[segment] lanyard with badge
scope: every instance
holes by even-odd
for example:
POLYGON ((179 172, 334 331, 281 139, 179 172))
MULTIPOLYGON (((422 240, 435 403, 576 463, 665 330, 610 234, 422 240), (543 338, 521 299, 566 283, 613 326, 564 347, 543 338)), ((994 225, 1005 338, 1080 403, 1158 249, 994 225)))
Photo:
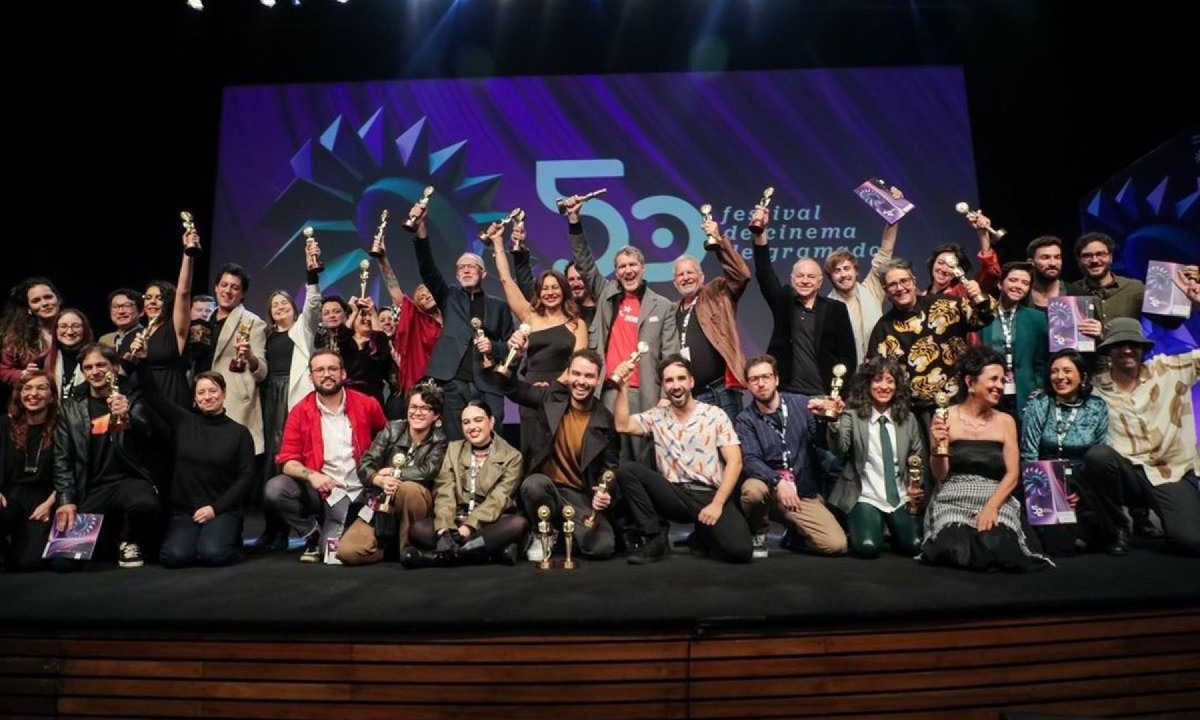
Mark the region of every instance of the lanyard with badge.
MULTIPOLYGON (((1079 410, 1078 406, 1071 408, 1064 422, 1062 415, 1062 407, 1057 403, 1055 403, 1055 432, 1057 444, 1057 457, 1061 459, 1063 456, 1063 444, 1079 410)), ((1072 474, 1072 468, 1070 463, 1064 463, 1064 476, 1069 478, 1072 474)))
POLYGON ((787 441, 786 434, 788 419, 788 407, 782 396, 780 396, 780 407, 779 411, 781 419, 781 425, 777 426, 771 422, 767 423, 780 436, 781 446, 782 463, 783 467, 781 473, 783 477, 790 480, 794 478, 790 463, 791 455, 787 441))
POLYGON ((1001 308, 998 313, 1004 344, 1005 369, 1004 390, 1004 395, 1015 395, 1016 391, 1013 372, 1013 349, 1014 321, 1016 309, 1006 314, 1001 308))
POLYGON ((690 348, 687 343, 687 332, 693 312, 694 312, 698 298, 697 296, 688 308, 679 324, 680 328, 680 353, 682 357, 690 362, 691 360, 690 348))

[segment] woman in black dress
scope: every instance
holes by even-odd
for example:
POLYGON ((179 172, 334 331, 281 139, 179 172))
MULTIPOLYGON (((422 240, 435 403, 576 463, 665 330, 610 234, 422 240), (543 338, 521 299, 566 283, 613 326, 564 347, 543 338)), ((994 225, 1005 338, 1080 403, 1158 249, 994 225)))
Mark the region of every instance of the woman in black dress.
POLYGON ((193 268, 193 256, 186 251, 199 241, 195 231, 188 231, 183 237, 184 249, 177 284, 156 280, 147 284, 143 297, 144 327, 130 344, 128 355, 122 358, 123 362, 137 367, 141 375, 152 374, 160 395, 182 408, 189 408, 192 404, 189 382, 187 376, 188 364, 184 356, 190 325, 190 290, 193 268))
POLYGON ((10 570, 30 570, 42 567, 41 555, 48 538, 55 499, 52 478, 54 432, 58 407, 56 390, 50 375, 43 370, 30 372, 17 388, 8 412, 0 421, 0 545, 0 551, 5 567, 10 570))

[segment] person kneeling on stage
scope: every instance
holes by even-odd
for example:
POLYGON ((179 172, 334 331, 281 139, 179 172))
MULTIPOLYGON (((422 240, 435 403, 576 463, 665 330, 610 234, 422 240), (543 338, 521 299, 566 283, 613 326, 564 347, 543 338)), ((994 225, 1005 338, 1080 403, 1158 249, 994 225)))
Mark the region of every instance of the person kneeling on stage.
POLYGON ((1127 553, 1130 525, 1121 508, 1121 473, 1118 467, 1119 457, 1109 444, 1109 410, 1103 399, 1093 393, 1083 356, 1075 350, 1065 349, 1051 355, 1044 393, 1035 392, 1025 404, 1020 448, 1022 461, 1067 460, 1067 500, 1075 511, 1077 522, 1073 524, 1034 526, 1044 549, 1049 555, 1068 554, 1080 549, 1103 550, 1116 556, 1127 553))
MULTIPOLYGON (((846 458, 841 475, 830 492, 830 502, 846 515, 852 555, 865 558, 877 558, 883 547, 883 529, 886 524, 890 532, 892 550, 912 558, 920 552, 920 532, 917 511, 923 498, 928 460, 923 429, 910 409, 911 398, 907 375, 896 361, 882 357, 876 357, 860 365, 847 386, 847 412, 829 430, 834 453, 846 458), (914 471, 919 474, 919 483, 911 487, 907 474, 914 471)), ((841 404, 840 400, 823 402, 841 404)))
POLYGON ((807 548, 822 554, 838 555, 846 552, 847 542, 845 534, 819 494, 813 442, 818 431, 823 431, 823 425, 810 418, 810 399, 803 395, 780 392, 776 360, 769 354, 748 360, 744 374, 755 401, 737 415, 735 426, 744 460, 744 476, 741 491, 741 506, 753 535, 754 558, 767 558, 767 539, 768 513, 774 509, 783 516, 790 538, 785 545, 794 549, 801 538, 807 540, 807 548))
POLYGON ((42 555, 48 538, 52 513, 56 498, 53 486, 53 445, 54 433, 59 414, 59 397, 52 377, 43 370, 25 371, 6 414, 0 418, 0 555, 7 570, 34 570, 44 566, 42 555))
POLYGON ((267 481, 264 493, 267 527, 264 535, 282 534, 260 544, 269 549, 286 538, 289 527, 306 541, 300 562, 315 563, 322 559, 321 537, 339 537, 351 503, 358 499, 364 489, 357 473, 357 464, 375 436, 387 423, 379 403, 372 397, 344 387, 346 375, 340 354, 328 349, 319 349, 311 355, 309 363, 311 377, 315 390, 299 402, 288 415, 276 461, 283 473, 267 481))
MULTIPOLYGON (((359 517, 353 519, 339 543, 336 557, 345 565, 373 564, 385 558, 396 559, 408 544, 411 525, 417 521, 429 517, 433 508, 433 490, 434 481, 443 464, 448 442, 440 426, 443 394, 434 384, 428 383, 415 385, 406 395, 407 418, 390 422, 376 437, 358 464, 359 477, 368 488, 369 494, 386 502, 390 498, 390 511, 395 517, 395 534, 382 532, 383 525, 377 522, 373 525, 359 517)), ((376 506, 374 517, 379 518, 386 511, 376 506)))
MULTIPOLYGON (((136 394, 131 396, 114 389, 118 360, 114 350, 94 342, 81 349, 79 356, 87 388, 63 401, 59 420, 55 431, 54 482, 58 504, 54 521, 60 533, 74 526, 77 512, 104 514, 100 543, 115 533, 119 538, 118 565, 126 569, 144 565, 142 549, 151 537, 159 514, 159 498, 143 459, 153 436, 147 410, 136 394)), ((62 561, 51 564, 56 569, 73 569, 75 561, 62 561)))
POLYGON ((479 563, 495 560, 511 565, 516 563, 519 542, 528 529, 528 521, 517 512, 513 496, 521 477, 522 455, 494 431, 495 420, 488 404, 483 399, 470 399, 461 413, 461 431, 466 439, 450 442, 434 488, 434 517, 416 521, 410 529, 410 544, 402 555, 401 562, 409 568, 479 563))
POLYGON ((254 441, 248 429, 227 416, 225 411, 226 381, 220 373, 206 371, 197 375, 193 389, 195 411, 185 409, 163 394, 153 373, 139 371, 147 403, 166 420, 172 432, 174 456, 174 474, 170 487, 170 519, 160 553, 160 562, 165 567, 177 568, 195 564, 216 566, 232 564, 239 559, 243 521, 242 505, 255 478, 254 441))
POLYGON ((631 564, 658 562, 668 554, 667 521, 697 523, 694 537, 717 558, 732 562, 749 562, 752 557, 752 539, 746 522, 732 497, 742 470, 742 457, 738 437, 726 413, 716 406, 696 401, 692 395, 694 380, 689 362, 676 353, 661 360, 657 372, 669 405, 630 415, 626 381, 632 369, 628 362, 622 363, 614 374, 618 385, 614 415, 617 432, 640 436, 653 435, 658 471, 633 462, 622 463, 616 479, 621 490, 635 529, 641 535, 642 545, 627 558, 631 564))
MULTIPOLYGON (((611 557, 615 548, 614 533, 605 512, 612 500, 609 491, 600 487, 605 471, 615 471, 619 461, 620 444, 611 413, 595 398, 595 389, 602 374, 603 360, 595 350, 581 349, 573 354, 568 366, 566 384, 555 379, 548 387, 535 386, 521 380, 506 389, 508 397, 520 405, 533 409, 535 422, 526 426, 532 431, 528 468, 531 472, 520 487, 521 503, 527 517, 536 519, 538 508, 544 505, 550 507, 552 524, 559 525, 563 507, 569 504, 575 508, 575 516, 584 521, 575 523, 574 541, 582 556, 601 559, 611 557)), ((543 547, 535 538, 529 548, 528 559, 535 562, 542 560, 543 547)))

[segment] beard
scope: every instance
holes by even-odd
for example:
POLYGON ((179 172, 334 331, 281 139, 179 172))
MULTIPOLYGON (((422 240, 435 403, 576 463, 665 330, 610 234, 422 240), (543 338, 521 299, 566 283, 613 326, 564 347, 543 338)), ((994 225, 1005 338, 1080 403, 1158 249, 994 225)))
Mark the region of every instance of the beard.
POLYGON ((1034 273, 1036 281, 1042 285, 1047 285, 1059 279, 1062 271, 1057 271, 1055 275, 1052 276, 1047 274, 1041 270, 1035 267, 1034 273))

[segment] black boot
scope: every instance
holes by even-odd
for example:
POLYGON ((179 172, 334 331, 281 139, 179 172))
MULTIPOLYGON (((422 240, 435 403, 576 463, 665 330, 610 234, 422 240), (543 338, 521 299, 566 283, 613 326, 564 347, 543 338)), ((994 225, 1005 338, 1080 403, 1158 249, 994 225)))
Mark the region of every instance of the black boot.
POLYGON ((1132 518, 1133 535, 1146 538, 1159 538, 1163 537, 1163 532, 1154 525, 1149 516, 1149 510, 1146 508, 1130 508, 1130 514, 1132 518))
POLYGON ((454 564, 449 553, 437 551, 424 552, 413 545, 405 546, 400 558, 401 565, 407 569, 414 569, 444 567, 448 567, 454 564))

